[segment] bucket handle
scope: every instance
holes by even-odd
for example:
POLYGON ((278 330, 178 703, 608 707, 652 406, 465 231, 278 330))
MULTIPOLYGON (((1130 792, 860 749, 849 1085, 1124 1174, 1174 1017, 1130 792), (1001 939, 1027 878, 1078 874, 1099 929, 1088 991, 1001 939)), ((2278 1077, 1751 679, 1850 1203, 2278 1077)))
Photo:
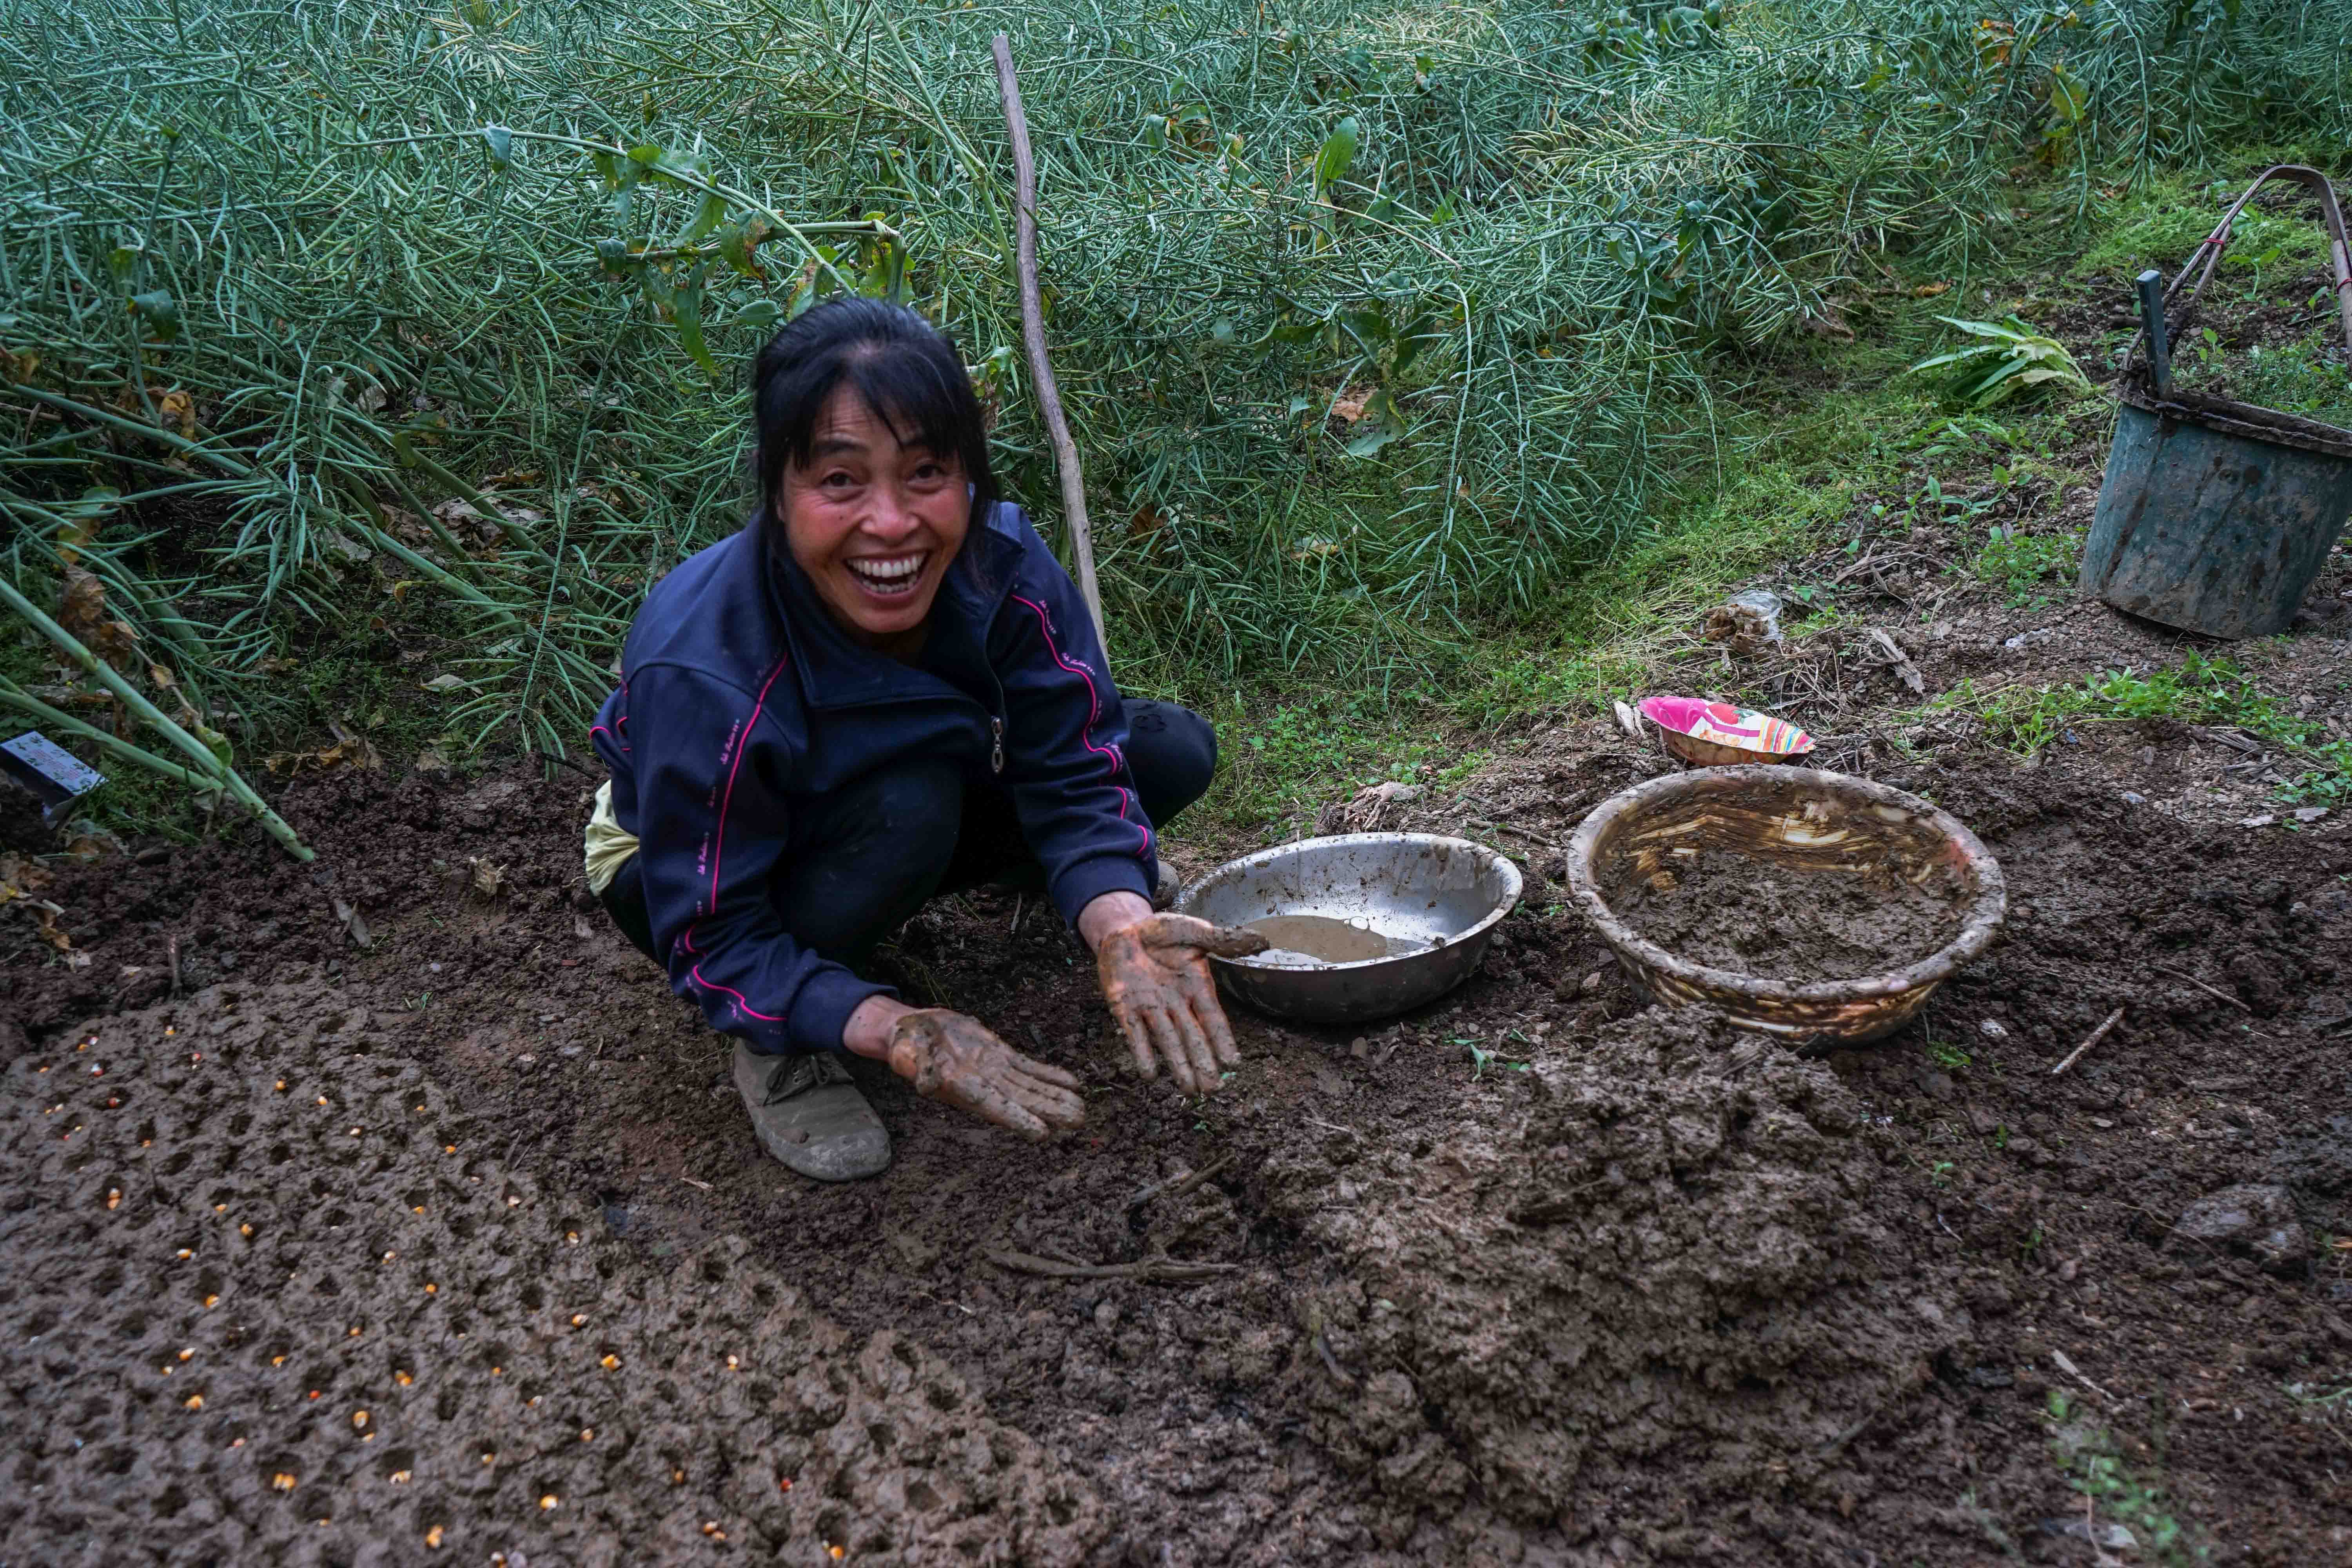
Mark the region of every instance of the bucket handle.
MULTIPOLYGON (((2344 216, 2327 177, 2316 170, 2304 165, 2282 164, 2264 170, 2230 206, 2212 231, 2199 244, 2164 294, 2166 337, 2174 342, 2194 315, 2197 306, 2230 238, 2235 219, 2258 189, 2276 177, 2303 184, 2319 203, 2330 242, 2333 285, 2345 335, 2347 355, 2352 355, 2352 245, 2348 245, 2344 216), (2186 287, 2189 297, 2175 326, 2171 304, 2186 287)), ((2148 339, 2145 321, 2126 353, 2122 374, 2126 381, 2134 374, 2148 339)))

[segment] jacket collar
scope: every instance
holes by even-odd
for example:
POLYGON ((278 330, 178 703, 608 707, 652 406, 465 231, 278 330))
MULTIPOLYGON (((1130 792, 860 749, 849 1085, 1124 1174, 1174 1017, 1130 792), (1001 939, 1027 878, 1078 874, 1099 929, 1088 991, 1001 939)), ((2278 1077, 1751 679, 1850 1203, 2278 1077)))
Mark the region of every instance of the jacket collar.
MULTIPOLYGON (((792 558, 765 507, 745 525, 751 568, 760 572, 768 603, 779 622, 808 708, 814 710, 842 709, 897 700, 940 695, 940 678, 865 647, 842 630, 805 574, 792 558)), ((1005 503, 999 502, 967 535, 966 542, 942 580, 932 611, 931 647, 976 650, 985 658, 986 630, 1009 588, 1024 552, 1017 537, 1000 525, 1005 503)))

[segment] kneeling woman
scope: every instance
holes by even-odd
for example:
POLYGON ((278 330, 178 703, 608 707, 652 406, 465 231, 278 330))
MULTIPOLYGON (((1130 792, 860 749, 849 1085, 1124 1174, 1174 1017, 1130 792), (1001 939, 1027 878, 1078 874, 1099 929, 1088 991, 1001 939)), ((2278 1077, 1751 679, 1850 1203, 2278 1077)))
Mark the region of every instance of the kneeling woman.
POLYGON ((761 508, 742 531, 679 564, 651 591, 625 642, 620 684, 591 733, 611 775, 587 834, 590 882, 622 931, 736 1044, 733 1074, 764 1148, 792 1169, 825 1181, 870 1176, 888 1163, 889 1139, 836 1053, 880 1058, 917 1089, 1034 1139, 1083 1121, 1076 1077, 1013 1051, 973 1018, 942 1009, 914 1010, 861 973, 877 943, 935 894, 1040 868, 1047 894, 1096 954, 1102 992, 1147 1078, 1160 1062, 1184 1092, 1208 1092, 1238 1057, 1203 955, 1258 951, 1262 939, 1152 910, 1160 877, 1153 830, 1202 794, 1216 751, 1206 721, 1181 707, 1121 700, 1076 586, 1019 510, 997 500, 978 401, 950 344, 910 310, 844 298, 811 308, 761 351, 753 374, 761 508))

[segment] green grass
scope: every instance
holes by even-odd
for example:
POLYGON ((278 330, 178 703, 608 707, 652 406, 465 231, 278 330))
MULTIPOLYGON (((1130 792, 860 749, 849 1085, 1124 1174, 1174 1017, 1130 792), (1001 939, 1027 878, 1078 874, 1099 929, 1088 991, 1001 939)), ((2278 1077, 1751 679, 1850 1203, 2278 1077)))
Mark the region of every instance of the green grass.
POLYGON ((2147 1466, 2127 1463, 2113 1433, 2075 1414, 2074 1400, 2064 1392, 2053 1388, 2046 1397, 2051 1451, 2072 1489, 2090 1500, 2090 1517, 2098 1526, 2122 1525, 2135 1539, 2131 1560, 2165 1564, 2168 1568, 2190 1568, 2211 1560, 2214 1550, 2193 1521, 2182 1519, 2180 1507, 2162 1483, 2161 1415, 2155 1444, 2142 1447, 2155 1458, 2147 1466))
POLYGON ((2006 528, 1996 528, 1973 563, 1973 572, 1981 580, 2002 587, 2009 607, 2035 607, 2051 603, 2074 575, 2080 561, 2084 535, 2078 531, 2068 531, 2052 534, 2021 534, 2006 528))
POLYGON ((2147 672, 2116 670, 2084 682, 1985 689, 1967 680, 1922 710, 1929 714, 1969 713, 1980 720, 1990 739, 2021 755, 2031 755, 2058 741, 2073 727, 2158 719, 2208 725, 2234 725, 2296 760, 2305 768, 2280 794, 2290 804, 2339 805, 2352 800, 2352 743, 2334 737, 2323 723, 2290 713, 2260 689, 2255 677, 2234 662, 2189 651, 2179 667, 2147 672))

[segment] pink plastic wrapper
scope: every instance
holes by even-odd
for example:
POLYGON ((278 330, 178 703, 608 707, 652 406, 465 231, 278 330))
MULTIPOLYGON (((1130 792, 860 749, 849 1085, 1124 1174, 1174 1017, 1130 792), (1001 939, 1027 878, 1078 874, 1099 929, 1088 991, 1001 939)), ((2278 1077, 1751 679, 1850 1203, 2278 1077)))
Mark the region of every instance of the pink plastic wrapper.
POLYGON ((1810 752, 1816 742, 1803 729, 1769 714, 1692 697, 1655 696, 1642 700, 1638 711, 1660 730, 1669 749, 1685 759, 1706 765, 1778 762, 1810 752))

